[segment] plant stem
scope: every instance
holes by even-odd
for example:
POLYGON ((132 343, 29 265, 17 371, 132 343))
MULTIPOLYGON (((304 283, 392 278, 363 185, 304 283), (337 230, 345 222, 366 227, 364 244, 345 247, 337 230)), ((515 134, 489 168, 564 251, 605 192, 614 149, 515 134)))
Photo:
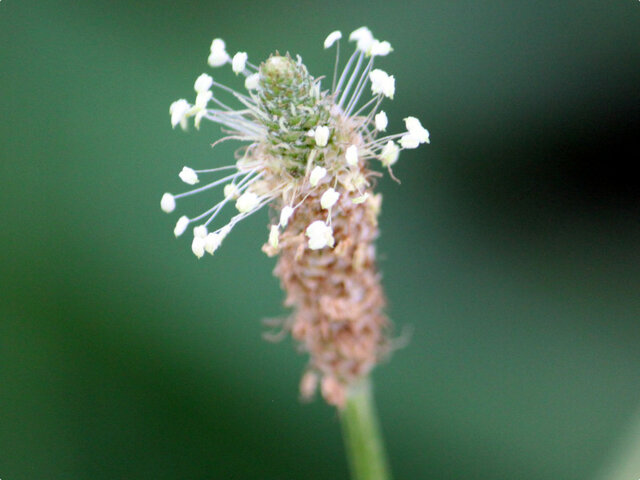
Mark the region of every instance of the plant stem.
POLYGON ((350 466, 352 480, 391 480, 391 474, 389 469, 376 411, 373 399, 370 382, 366 379, 360 383, 351 387, 347 395, 346 405, 340 412, 340 416, 346 451, 350 466))

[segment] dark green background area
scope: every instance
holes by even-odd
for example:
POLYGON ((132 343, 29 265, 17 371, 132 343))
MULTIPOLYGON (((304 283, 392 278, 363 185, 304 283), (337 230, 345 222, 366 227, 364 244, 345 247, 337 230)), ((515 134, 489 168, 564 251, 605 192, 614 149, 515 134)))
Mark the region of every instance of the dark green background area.
MULTIPOLYGON (((595 480, 623 445, 640 402, 640 193, 631 166, 637 162, 640 127, 640 1, 489 2, 440 0, 418 2, 152 1, 129 2, 1 0, 0 5, 0 476, 2 480, 71 479, 347 479, 337 415, 320 401, 299 403, 296 386, 306 361, 288 340, 276 345, 261 340, 263 318, 285 314, 278 282, 270 274, 275 262, 259 252, 268 232, 266 214, 256 215, 236 228, 215 258, 195 259, 185 238, 173 239, 175 215, 167 216, 158 208, 162 192, 182 190, 176 174, 184 164, 203 169, 230 163, 232 147, 209 148, 221 132, 210 125, 186 133, 170 129, 168 107, 175 98, 193 98, 192 81, 205 70, 211 38, 224 37, 231 53, 243 49, 255 63, 277 49, 300 54, 313 75, 330 74, 334 55, 321 49, 327 33, 368 25, 378 38, 389 40, 396 51, 377 64, 396 76, 397 96, 385 105, 392 132, 402 129, 402 117, 415 114, 431 132, 432 145, 403 153, 395 171, 402 185, 385 179, 379 186, 385 197, 378 248, 390 310, 399 334, 412 330, 410 343, 375 372, 377 399, 396 479, 595 480)), ((226 83, 241 84, 228 70, 212 72, 226 83)), ((197 201, 178 204, 179 213, 194 214, 197 201)))

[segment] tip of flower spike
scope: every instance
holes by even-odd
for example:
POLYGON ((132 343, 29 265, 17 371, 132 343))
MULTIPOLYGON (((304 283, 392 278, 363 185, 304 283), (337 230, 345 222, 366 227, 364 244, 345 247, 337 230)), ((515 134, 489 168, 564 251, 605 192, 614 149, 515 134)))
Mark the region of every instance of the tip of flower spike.
POLYGON ((177 237, 183 234, 188 226, 189 222, 189 218, 185 216, 181 216, 178 220, 174 229, 174 235, 177 237))
POLYGON ((293 77, 297 71, 295 61, 288 56, 272 55, 263 64, 260 70, 264 77, 272 82, 278 84, 281 78, 293 77))
POLYGON ((306 229, 305 234, 308 238, 308 247, 313 250, 321 249, 327 246, 332 247, 334 246, 333 229, 320 219, 310 224, 306 229))
POLYGON ((162 196, 161 201, 161 208, 164 212, 169 213, 173 212, 174 211, 176 206, 175 199, 173 195, 169 193, 166 193, 162 196))
POLYGON ((188 185, 193 185, 199 182, 199 179, 196 172, 192 168, 184 166, 179 174, 179 178, 185 183, 190 184, 188 185))
POLYGON ((342 38, 342 35, 340 31, 334 31, 327 36, 324 42, 324 48, 327 49, 331 47, 335 42, 342 38))

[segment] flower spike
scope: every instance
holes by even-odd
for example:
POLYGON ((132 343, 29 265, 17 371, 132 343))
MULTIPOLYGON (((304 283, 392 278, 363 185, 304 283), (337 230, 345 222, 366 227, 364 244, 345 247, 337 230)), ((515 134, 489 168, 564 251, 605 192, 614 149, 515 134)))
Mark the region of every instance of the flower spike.
POLYGON ((378 234, 377 221, 381 205, 381 194, 374 194, 372 178, 381 175, 373 170, 378 161, 393 176, 391 169, 397 162, 401 151, 430 143, 429 132, 415 116, 404 118, 405 132, 386 134, 390 119, 380 108, 385 99, 394 99, 396 78, 376 65, 394 50, 389 42, 377 40, 366 26, 358 28, 348 36, 355 47, 339 72, 342 32, 332 31, 324 40, 324 49, 336 47, 336 61, 332 84, 323 88, 322 78, 311 75, 301 58, 274 53, 257 66, 249 62, 246 51, 230 56, 222 39, 213 39, 207 61, 212 68, 230 64, 233 72, 242 76, 234 87, 221 84, 207 73, 200 74, 194 82, 195 98, 175 100, 169 108, 171 126, 186 129, 191 121, 197 129, 205 121, 219 126, 226 136, 214 142, 241 142, 234 163, 199 169, 184 166, 178 176, 189 188, 180 194, 166 193, 160 199, 161 210, 169 214, 191 196, 210 194, 218 199, 193 216, 181 215, 172 231, 177 238, 192 226, 191 252, 198 258, 215 254, 237 224, 267 206, 271 217, 263 248, 265 254, 279 256, 275 271, 287 293, 287 301, 295 310, 289 330, 312 356, 300 390, 308 397, 318 386, 328 402, 342 407, 348 387, 364 377, 390 349, 385 330, 388 320, 383 311, 384 297, 375 265, 374 241, 378 234))

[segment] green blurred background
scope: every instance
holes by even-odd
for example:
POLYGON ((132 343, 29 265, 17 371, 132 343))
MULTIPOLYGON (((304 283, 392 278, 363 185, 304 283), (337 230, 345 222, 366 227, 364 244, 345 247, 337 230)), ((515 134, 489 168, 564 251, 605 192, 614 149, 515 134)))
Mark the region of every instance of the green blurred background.
MULTIPOLYGON (((222 146, 211 152, 209 144, 221 134, 211 125, 186 133, 170 129, 168 107, 175 98, 193 98, 193 79, 205 70, 211 38, 224 37, 231 53, 243 49, 255 63, 277 49, 301 54, 313 75, 330 74, 334 56, 321 48, 326 33, 367 25, 396 49, 378 65, 396 76, 397 97, 384 106, 396 131, 407 114, 417 115, 431 132, 432 145, 404 153, 395 171, 403 185, 386 180, 379 186, 385 197, 379 242, 380 264, 397 330, 413 329, 410 344, 375 372, 377 399, 396 479, 557 479, 640 478, 640 466, 634 472, 634 414, 640 407, 640 193, 632 165, 638 161, 640 125, 640 5, 639 1, 490 2, 437 0, 416 2, 166 1, 108 2, 104 1, 1 0, 0 5, 0 479, 347 479, 337 414, 321 402, 299 403, 296 386, 306 361, 288 340, 279 345, 263 341, 261 318, 285 314, 277 280, 270 274, 275 262, 259 252, 266 235, 266 214, 254 216, 237 228, 215 258, 195 259, 186 238, 173 239, 175 215, 167 216, 158 208, 162 192, 181 190, 177 174, 183 165, 204 168, 230 163, 232 149, 222 146), (627 464, 630 474, 614 474, 616 457, 627 464)), ((213 72, 227 83, 239 82, 228 70, 213 72)))

